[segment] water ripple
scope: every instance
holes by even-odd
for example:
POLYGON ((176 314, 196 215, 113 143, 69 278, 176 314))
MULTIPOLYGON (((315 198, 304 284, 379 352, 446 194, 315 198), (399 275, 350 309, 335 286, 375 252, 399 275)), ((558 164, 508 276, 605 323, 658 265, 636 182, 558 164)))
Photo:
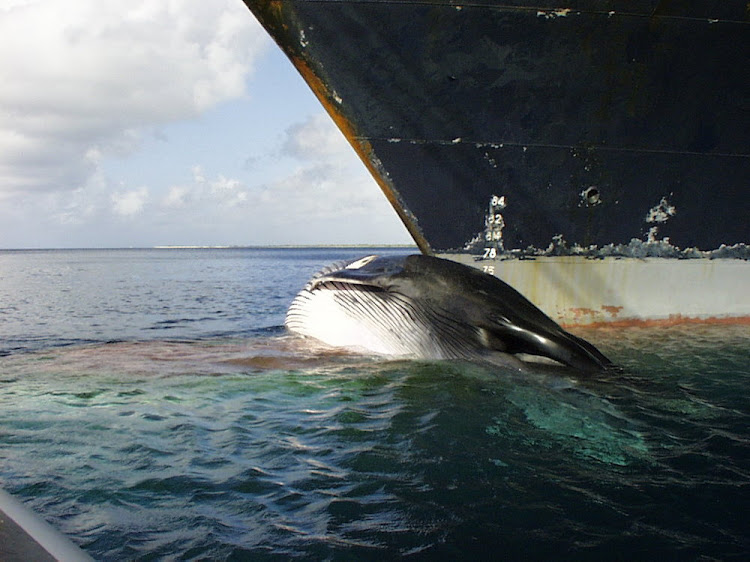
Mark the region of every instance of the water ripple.
POLYGON ((597 332, 598 343, 626 365, 625 371, 582 380, 567 372, 516 374, 463 362, 390 362, 324 353, 277 336, 192 342, 126 342, 82 346, 0 358, 3 379, 0 397, 0 476, 5 486, 43 513, 96 557, 106 559, 222 559, 243 558, 368 559, 396 557, 478 559, 495 550, 510 558, 600 558, 616 550, 634 558, 651 556, 732 558, 750 549, 744 518, 750 479, 750 436, 748 429, 746 339, 702 330, 696 344, 706 346, 702 359, 682 367, 685 333, 681 331, 597 332), (661 344, 653 361, 642 358, 657 338, 661 344))

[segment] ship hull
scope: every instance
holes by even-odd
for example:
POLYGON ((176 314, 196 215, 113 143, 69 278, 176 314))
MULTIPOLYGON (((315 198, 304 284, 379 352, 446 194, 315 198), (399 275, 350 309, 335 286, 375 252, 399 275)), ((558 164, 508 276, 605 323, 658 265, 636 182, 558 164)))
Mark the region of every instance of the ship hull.
MULTIPOLYGON (((546 271, 563 286, 574 283, 560 272, 571 270, 560 257, 575 257, 581 262, 575 284, 588 275, 604 282, 590 289, 599 307, 577 297, 551 315, 563 321, 575 320, 568 311, 621 306, 636 318, 694 316, 689 305, 699 294, 669 295, 670 309, 609 303, 610 287, 635 295, 647 280, 673 270, 677 280, 717 266, 681 266, 682 260, 731 260, 725 271, 750 279, 747 258, 750 167, 750 29, 746 2, 732 1, 717 3, 604 2, 582 1, 569 8, 547 2, 498 2, 483 0, 462 6, 449 1, 245 0, 250 8, 292 61, 372 173, 422 251, 471 263, 501 276, 512 270, 546 271), (620 263, 601 273, 595 259, 620 263), (621 266, 648 257, 649 268, 621 266), (510 262, 533 260, 545 267, 510 262), (622 287, 622 274, 633 284, 622 287)), ((732 304, 710 297, 722 283, 715 275, 705 286, 700 317, 747 317, 750 288, 745 281, 732 304)), ((523 291, 528 279, 514 286, 523 291)), ((591 320, 608 320, 606 313, 591 320)))
POLYGON ((750 301, 747 296, 749 288, 750 266, 747 261, 735 259, 700 259, 684 260, 657 258, 617 258, 595 259, 572 256, 543 257, 531 260, 489 260, 478 263, 465 253, 442 256, 465 264, 474 265, 492 273, 517 289, 549 316, 566 327, 608 325, 622 326, 667 325, 687 323, 750 323, 750 301))

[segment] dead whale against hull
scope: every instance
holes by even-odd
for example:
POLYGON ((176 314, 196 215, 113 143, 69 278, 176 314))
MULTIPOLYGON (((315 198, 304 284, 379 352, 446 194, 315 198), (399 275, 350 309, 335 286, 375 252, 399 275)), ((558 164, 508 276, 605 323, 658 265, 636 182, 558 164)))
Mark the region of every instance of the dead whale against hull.
POLYGON ((316 339, 331 346, 395 357, 427 359, 475 359, 500 354, 546 358, 582 371, 597 371, 611 366, 611 362, 591 344, 567 332, 517 291, 499 279, 469 266, 430 256, 381 257, 373 255, 348 263, 339 263, 319 271, 294 299, 287 313, 285 324, 291 332, 316 339))

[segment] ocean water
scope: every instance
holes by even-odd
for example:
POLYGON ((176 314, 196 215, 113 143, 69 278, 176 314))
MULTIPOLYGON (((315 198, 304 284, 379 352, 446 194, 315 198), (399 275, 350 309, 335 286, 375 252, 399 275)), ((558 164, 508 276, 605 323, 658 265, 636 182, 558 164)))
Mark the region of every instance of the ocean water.
POLYGON ((0 251, 0 483, 98 560, 378 560, 587 559, 746 560, 750 552, 750 326, 739 325, 577 330, 621 366, 623 371, 583 377, 574 372, 539 368, 522 375, 498 367, 460 362, 395 361, 331 352, 285 334, 282 324, 287 305, 315 270, 333 261, 372 253, 363 249, 301 249, 0 251))

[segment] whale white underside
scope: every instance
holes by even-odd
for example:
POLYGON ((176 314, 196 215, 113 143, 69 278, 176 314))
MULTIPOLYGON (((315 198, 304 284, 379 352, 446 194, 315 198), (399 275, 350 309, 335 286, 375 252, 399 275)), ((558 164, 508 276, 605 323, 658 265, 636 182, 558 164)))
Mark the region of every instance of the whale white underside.
POLYGON ((310 284, 296 296, 288 311, 285 324, 291 332, 318 340, 330 346, 349 350, 398 358, 437 359, 493 359, 503 355, 503 362, 519 366, 507 354, 489 353, 482 345, 487 336, 482 328, 459 322, 442 314, 440 310, 400 294, 366 286, 354 286, 334 281, 316 285, 310 284))

